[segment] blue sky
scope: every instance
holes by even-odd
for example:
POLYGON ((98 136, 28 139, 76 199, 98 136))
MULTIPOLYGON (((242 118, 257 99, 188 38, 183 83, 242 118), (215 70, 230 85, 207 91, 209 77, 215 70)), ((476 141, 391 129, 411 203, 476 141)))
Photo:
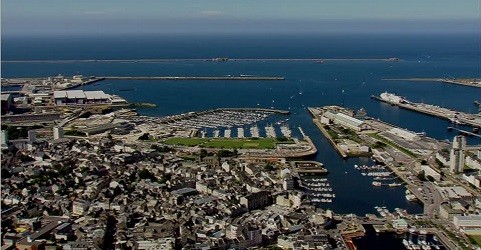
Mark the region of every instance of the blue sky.
POLYGON ((480 0, 309 0, 201 0, 169 0, 139 0, 135 1, 113 0, 2 0, 2 34, 46 34, 147 33, 234 32, 297 32, 374 31, 409 31, 420 32, 424 30, 433 31, 473 31, 478 32, 481 18, 480 0))

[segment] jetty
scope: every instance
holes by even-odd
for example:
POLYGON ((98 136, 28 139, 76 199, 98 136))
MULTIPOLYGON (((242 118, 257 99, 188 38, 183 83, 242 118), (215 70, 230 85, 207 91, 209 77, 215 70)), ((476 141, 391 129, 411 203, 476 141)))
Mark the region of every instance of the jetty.
POLYGON ((444 119, 448 120, 456 124, 461 124, 481 128, 481 116, 479 115, 466 113, 437 106, 429 104, 417 103, 405 100, 405 98, 403 102, 397 102, 381 98, 378 96, 372 95, 371 97, 372 99, 387 103, 394 106, 421 113, 444 119))
POLYGON ((447 127, 448 130, 453 130, 457 131, 462 134, 464 134, 469 136, 473 136, 481 138, 481 135, 468 131, 453 127, 447 127))
POLYGON ((295 172, 298 174, 327 174, 328 170, 324 167, 322 163, 314 161, 294 161, 291 163, 295 168, 295 172))

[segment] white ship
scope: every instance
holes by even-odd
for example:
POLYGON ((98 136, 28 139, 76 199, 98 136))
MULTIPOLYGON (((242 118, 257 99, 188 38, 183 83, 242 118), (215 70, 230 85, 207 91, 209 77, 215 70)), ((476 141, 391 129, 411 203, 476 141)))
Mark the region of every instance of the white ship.
POLYGON ((408 201, 416 201, 417 199, 417 197, 408 190, 406 190, 405 194, 407 195, 405 196, 408 201))
POLYGON ((380 97, 381 99, 390 103, 395 103, 393 104, 402 103, 408 103, 408 101, 402 97, 398 96, 397 95, 386 92, 385 92, 380 95, 380 97))

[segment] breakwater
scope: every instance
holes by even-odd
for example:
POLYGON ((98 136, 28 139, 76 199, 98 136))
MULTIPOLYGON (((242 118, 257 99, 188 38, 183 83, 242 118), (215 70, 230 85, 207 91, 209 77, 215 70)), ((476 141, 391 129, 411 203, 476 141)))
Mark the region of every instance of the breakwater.
POLYGON ((400 61, 400 59, 394 57, 392 58, 168 58, 146 59, 75 59, 53 60, 6 60, 2 62, 7 63, 146 63, 167 62, 200 61, 215 62, 238 61, 251 61, 255 62, 262 61, 260 62, 275 61, 311 61, 316 62, 339 61, 384 61, 391 62, 400 61))
POLYGON ((168 80, 172 81, 195 80, 275 80, 285 80, 285 78, 281 76, 103 76, 99 77, 107 80, 168 80))

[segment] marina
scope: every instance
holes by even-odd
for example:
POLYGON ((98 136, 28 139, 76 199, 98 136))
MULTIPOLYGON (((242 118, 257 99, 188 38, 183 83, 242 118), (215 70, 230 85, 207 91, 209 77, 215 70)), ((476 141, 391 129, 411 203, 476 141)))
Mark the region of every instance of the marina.
POLYGON ((177 128, 193 128, 197 129, 206 128, 221 128, 219 127, 230 128, 236 126, 252 125, 264 120, 270 116, 277 113, 282 114, 289 114, 285 111, 281 111, 264 109, 218 109, 214 110, 210 110, 201 112, 191 112, 179 115, 175 115, 162 118, 158 121, 168 127, 177 128))
POLYGON ((327 178, 323 178, 319 177, 308 178, 301 174, 302 183, 302 187, 309 198, 309 201, 315 204, 328 203, 332 203, 336 196, 328 181, 327 178))
POLYGON ((377 165, 369 166, 365 165, 357 166, 359 165, 354 165, 354 169, 361 171, 361 175, 365 177, 374 177, 373 179, 372 186, 377 187, 385 186, 388 187, 398 187, 402 185, 401 183, 395 182, 398 178, 397 176, 394 176, 394 172, 386 171, 386 167, 382 165, 377 165))

